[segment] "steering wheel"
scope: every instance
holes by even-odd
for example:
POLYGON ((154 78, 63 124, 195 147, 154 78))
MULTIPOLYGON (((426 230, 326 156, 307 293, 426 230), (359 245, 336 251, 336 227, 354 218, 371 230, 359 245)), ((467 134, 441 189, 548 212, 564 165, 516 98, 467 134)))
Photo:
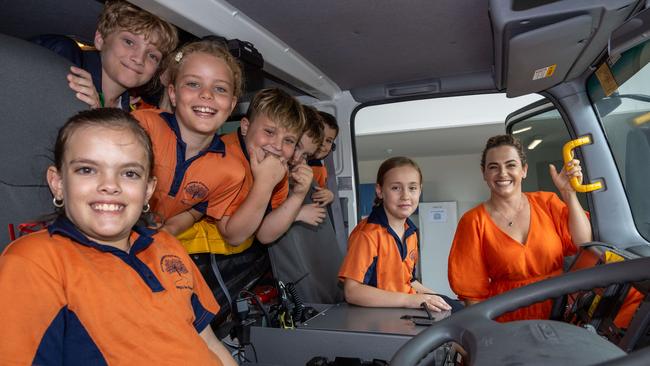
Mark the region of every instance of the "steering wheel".
POLYGON ((574 366, 585 365, 604 365, 637 366, 646 365, 650 352, 650 346, 627 355, 619 348, 592 331, 561 322, 546 320, 527 320, 501 323, 491 320, 503 314, 541 301, 577 291, 607 286, 614 283, 635 282, 650 279, 650 257, 603 265, 566 274, 513 290, 474 305, 436 323, 403 345, 394 356, 389 364, 404 366, 417 365, 445 342, 453 341, 461 345, 468 353, 465 365, 536 365, 565 364, 574 366))

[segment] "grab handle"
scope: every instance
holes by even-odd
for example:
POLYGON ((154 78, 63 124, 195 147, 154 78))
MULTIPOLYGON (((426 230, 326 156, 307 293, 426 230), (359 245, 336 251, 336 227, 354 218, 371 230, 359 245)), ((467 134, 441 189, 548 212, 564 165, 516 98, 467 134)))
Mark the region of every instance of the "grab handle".
MULTIPOLYGON (((573 150, 578 147, 584 145, 592 143, 590 136, 584 136, 573 140, 569 141, 564 145, 563 150, 563 156, 565 167, 574 157, 573 150)), ((570 179, 570 183, 574 190, 577 192, 585 193, 601 189, 603 187, 602 182, 598 181, 593 183, 585 184, 580 184, 578 177, 573 177, 570 179)))

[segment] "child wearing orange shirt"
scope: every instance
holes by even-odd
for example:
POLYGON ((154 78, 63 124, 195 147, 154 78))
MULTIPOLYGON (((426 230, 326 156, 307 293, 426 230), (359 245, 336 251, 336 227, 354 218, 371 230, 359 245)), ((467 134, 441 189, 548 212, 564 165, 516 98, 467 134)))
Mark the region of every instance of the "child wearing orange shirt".
POLYGON ((246 174, 244 166, 232 154, 227 154, 225 145, 217 132, 230 115, 242 90, 242 73, 237 61, 221 44, 210 41, 198 41, 186 45, 168 59, 166 73, 169 79, 168 94, 175 113, 169 113, 158 110, 139 110, 132 113, 150 135, 153 141, 156 159, 154 173, 158 180, 158 186, 151 201, 154 212, 160 215, 162 229, 176 235, 184 231, 205 215, 220 220, 241 189, 246 174))
POLYGON ((415 224, 408 218, 418 206, 422 183, 421 171, 415 162, 405 157, 395 157, 382 162, 377 175, 375 205, 369 217, 361 221, 351 233, 348 243, 348 250, 339 273, 339 278, 343 282, 346 301, 353 304, 372 307, 396 307, 419 308, 425 304, 430 309, 434 311, 451 310, 451 306, 442 298, 416 280, 415 274, 418 257, 418 242, 415 224))
POLYGON ((278 88, 270 88, 259 91, 252 100, 245 117, 241 121, 241 126, 238 130, 221 137, 229 154, 233 155, 246 170, 246 176, 237 197, 225 212, 221 219, 209 222, 203 221, 196 223, 193 228, 185 232, 179 237, 190 253, 237 254, 250 247, 256 234, 261 238, 260 242, 269 243, 277 239, 278 231, 272 233, 273 229, 262 224, 267 215, 273 216, 276 209, 290 224, 298 211, 299 205, 291 202, 284 204, 287 199, 303 202, 304 194, 289 191, 288 182, 288 161, 293 156, 295 148, 304 128, 304 117, 301 105, 291 96, 278 88))
POLYGON ((327 187, 327 183, 328 173, 323 161, 331 152, 335 150, 336 146, 334 142, 339 132, 339 128, 335 117, 326 112, 318 111, 323 126, 324 138, 322 143, 308 164, 312 169, 314 173, 314 181, 318 184, 313 188, 317 191, 312 194, 312 201, 317 202, 324 206, 332 202, 334 198, 333 194, 327 187))
POLYGON ((129 114, 113 107, 84 111, 71 118, 59 131, 54 150, 54 165, 48 168, 47 177, 58 216, 47 229, 20 238, 9 245, 0 258, 0 321, 3 325, 0 346, 0 365, 135 364, 237 365, 231 355, 215 336, 208 323, 220 309, 198 270, 175 238, 167 233, 158 232, 143 225, 156 184, 153 174, 153 149, 149 136, 129 114))

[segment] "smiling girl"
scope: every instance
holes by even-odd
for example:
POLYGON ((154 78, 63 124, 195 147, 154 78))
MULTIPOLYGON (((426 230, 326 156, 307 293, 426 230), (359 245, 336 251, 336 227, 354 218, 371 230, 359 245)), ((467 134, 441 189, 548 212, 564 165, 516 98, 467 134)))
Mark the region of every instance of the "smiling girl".
POLYGON ((147 134, 130 115, 118 109, 87 110, 71 118, 59 131, 54 151, 54 165, 47 170, 47 177, 58 216, 48 229, 23 237, 10 244, 0 258, 0 321, 3 325, 0 346, 0 364, 79 364, 235 364, 229 354, 216 338, 208 324, 219 308, 198 270, 175 238, 168 234, 138 225, 150 208, 149 202, 156 185, 156 178, 152 175, 153 153, 151 142, 147 134))
POLYGON ((370 215, 356 226, 349 238, 347 254, 339 272, 339 278, 343 281, 346 302, 353 304, 372 307, 397 307, 418 308, 425 304, 430 309, 436 311, 450 310, 452 308, 442 298, 416 280, 415 274, 418 257, 418 239, 416 233, 417 228, 409 218, 417 208, 422 186, 422 177, 420 169, 414 161, 405 157, 395 157, 382 162, 377 175, 375 205, 370 215))
POLYGON ((245 176, 245 167, 231 154, 227 154, 225 145, 217 132, 231 114, 242 91, 242 72, 236 60, 221 43, 207 40, 186 44, 168 59, 166 73, 169 79, 168 94, 174 112, 169 113, 158 110, 139 110, 132 113, 151 136, 157 160, 154 169, 158 184, 151 201, 153 211, 160 215, 161 228, 177 236, 205 215, 220 220, 240 190, 245 176))

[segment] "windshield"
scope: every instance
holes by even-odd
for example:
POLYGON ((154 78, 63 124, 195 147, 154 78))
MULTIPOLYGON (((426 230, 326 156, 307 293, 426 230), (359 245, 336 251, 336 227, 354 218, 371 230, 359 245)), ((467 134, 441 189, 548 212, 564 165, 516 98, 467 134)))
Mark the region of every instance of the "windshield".
POLYGON ((650 241, 650 191, 647 187, 650 180, 650 68, 647 64, 650 59, 650 42, 646 42, 622 54, 622 56, 613 62, 605 63, 588 81, 588 92, 593 105, 597 111, 615 159, 617 167, 625 188, 636 226, 642 236, 650 241))

